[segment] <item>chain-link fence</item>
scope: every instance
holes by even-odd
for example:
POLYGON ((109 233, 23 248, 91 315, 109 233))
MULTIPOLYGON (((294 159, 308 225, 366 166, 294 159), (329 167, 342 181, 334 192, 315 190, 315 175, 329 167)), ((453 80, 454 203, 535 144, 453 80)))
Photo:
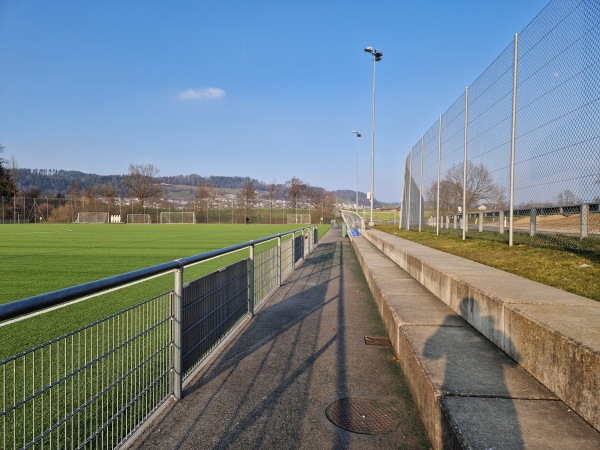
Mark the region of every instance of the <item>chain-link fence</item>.
POLYGON ((480 236, 512 242, 533 242, 580 248, 592 237, 600 237, 600 2, 593 0, 556 0, 549 3, 539 14, 441 116, 411 149, 405 161, 401 227, 443 233, 476 233, 480 236))

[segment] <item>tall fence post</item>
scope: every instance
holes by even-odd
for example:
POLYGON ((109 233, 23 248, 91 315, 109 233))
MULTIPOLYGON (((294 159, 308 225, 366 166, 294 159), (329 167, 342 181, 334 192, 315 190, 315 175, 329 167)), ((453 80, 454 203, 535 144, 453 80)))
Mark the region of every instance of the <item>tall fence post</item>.
POLYGON ((513 87, 512 110, 511 141, 511 154, 510 177, 509 222, 509 246, 513 246, 513 231, 514 209, 514 179, 515 157, 516 124, 516 112, 517 92, 518 70, 518 34, 515 34, 514 39, 514 52, 513 75, 513 87))
POLYGON ((423 208, 423 185, 422 187, 423 180, 423 176, 424 142, 424 136, 422 133, 421 139, 421 143, 420 150, 421 148, 420 168, 420 172, 419 195, 419 220, 418 231, 421 232, 422 230, 422 223, 424 215, 423 208))
POLYGON ((407 189, 406 182, 406 166, 407 158, 404 159, 403 183, 403 188, 402 192, 400 208, 399 217, 399 229, 402 229, 403 220, 405 216, 406 198, 407 189))
POLYGON ((291 252, 291 256, 292 260, 291 261, 292 271, 295 270, 295 260, 296 262, 295 256, 296 252, 295 245, 295 232, 296 231, 292 232, 292 239, 291 252))
POLYGON ((183 362, 182 348, 183 344, 183 329, 182 325, 183 317, 183 267, 174 270, 174 291, 172 295, 173 333, 173 348, 172 355, 173 359, 172 364, 173 368, 172 387, 173 396, 176 401, 182 399, 182 384, 183 376, 182 372, 183 362))
POLYGON ((254 317, 254 305, 255 295, 254 291, 255 283, 254 277, 255 261, 254 259, 255 255, 255 245, 256 244, 252 243, 249 248, 248 271, 248 314, 250 317, 254 317))
POLYGON ((282 274, 282 240, 281 236, 278 236, 277 241, 277 268, 276 283, 278 287, 281 286, 282 274))
POLYGON ((583 203, 580 208, 581 209, 580 220, 580 239, 588 238, 589 209, 590 205, 587 203, 583 203))
POLYGON ((467 157, 468 135, 468 86, 465 89, 465 107, 464 130, 464 145, 463 178, 463 194, 462 217, 462 239, 465 240, 466 238, 466 232, 468 225, 467 205, 466 200, 467 192, 466 194, 467 182, 467 157))
POLYGON ((442 114, 439 117, 438 142, 438 153, 437 176, 437 190, 436 199, 437 197, 436 206, 436 234, 439 235, 440 225, 439 226, 440 220, 440 187, 441 165, 441 155, 442 133, 442 114))
POLYGON ((412 147, 411 148, 409 158, 409 184, 408 197, 407 220, 407 230, 410 230, 411 218, 412 198, 411 200, 412 192, 412 157, 412 152, 413 154, 412 147))

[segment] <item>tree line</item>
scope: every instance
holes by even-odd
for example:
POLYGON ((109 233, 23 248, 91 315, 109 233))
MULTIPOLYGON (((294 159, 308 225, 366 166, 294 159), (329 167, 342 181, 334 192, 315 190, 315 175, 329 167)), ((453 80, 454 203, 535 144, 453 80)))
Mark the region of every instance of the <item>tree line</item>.
MULTIPOLYGON (((318 207, 327 220, 333 218, 335 206, 335 194, 318 187, 311 186, 295 176, 282 184, 260 182, 249 177, 235 177, 217 176, 203 177, 196 174, 160 177, 158 168, 150 164, 130 164, 127 175, 112 175, 106 176, 73 171, 46 169, 19 169, 14 159, 10 162, 0 157, 0 193, 0 197, 12 198, 12 215, 16 217, 24 215, 26 210, 34 207, 36 198, 45 198, 68 199, 87 198, 92 205, 91 199, 100 199, 110 205, 122 198, 134 199, 140 212, 144 212, 151 202, 154 209, 166 201, 163 197, 165 185, 193 186, 196 190, 192 200, 193 208, 207 209, 211 208, 236 207, 242 209, 245 215, 252 208, 259 206, 274 209, 278 202, 285 201, 287 207, 308 209, 318 207), (32 205, 15 201, 18 197, 31 200, 32 205), (224 194, 223 189, 235 190, 238 194, 224 194)), ((71 202, 56 208, 46 205, 51 211, 45 211, 45 216, 50 218, 52 214, 61 220, 69 220, 68 216, 76 214, 76 206, 71 202)), ((0 156, 4 151, 4 147, 0 145, 0 156)), ((3 215, 5 212, 5 204, 3 200, 3 215)))
MULTIPOLYGON (((72 195, 74 191, 79 193, 91 190, 101 191, 103 186, 111 185, 118 195, 123 197, 127 195, 128 188, 125 182, 127 175, 100 175, 74 171, 51 169, 27 169, 17 168, 12 175, 6 161, 2 172, 12 176, 18 181, 19 189, 19 195, 28 194, 36 194, 26 196, 36 196, 41 195, 56 198, 61 198, 72 195)), ((267 184, 248 177, 230 176, 213 176, 205 177, 195 174, 188 175, 166 176, 157 177, 157 182, 165 184, 187 186, 197 186, 201 183, 208 183, 218 189, 242 189, 247 180, 253 182, 257 190, 264 191, 268 189, 267 184)), ((12 196, 11 192, 5 192, 3 196, 12 196)), ((8 179, 5 174, 4 178, 8 179)))

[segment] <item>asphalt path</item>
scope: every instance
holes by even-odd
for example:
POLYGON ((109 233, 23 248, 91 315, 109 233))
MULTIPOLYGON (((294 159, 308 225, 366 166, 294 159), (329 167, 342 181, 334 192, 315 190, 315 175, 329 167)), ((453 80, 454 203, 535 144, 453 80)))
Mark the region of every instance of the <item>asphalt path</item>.
POLYGON ((130 447, 137 449, 363 449, 382 448, 425 449, 430 447, 400 368, 389 346, 367 345, 387 336, 350 241, 337 229, 326 233, 315 251, 262 306, 244 328, 203 370, 185 390, 183 399, 172 404, 130 447), (340 411, 355 414, 366 423, 366 429, 357 429, 356 417, 344 425, 352 431, 332 423, 328 415, 340 424, 340 411), (371 402, 372 408, 365 413, 359 411, 360 402, 371 402), (386 429, 375 424, 382 420, 388 420, 386 429))

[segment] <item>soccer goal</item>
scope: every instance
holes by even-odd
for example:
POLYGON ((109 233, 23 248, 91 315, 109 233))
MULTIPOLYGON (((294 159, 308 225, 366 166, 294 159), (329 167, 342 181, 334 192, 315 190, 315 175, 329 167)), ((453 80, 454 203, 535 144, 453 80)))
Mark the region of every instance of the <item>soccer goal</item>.
POLYGON ((311 215, 307 214, 288 214, 287 217, 287 223, 290 224, 310 224, 311 222, 311 215))
POLYGON ((132 223, 137 224, 151 224, 151 218, 149 214, 127 214, 127 223, 130 224, 132 223))
POLYGON ((160 224, 196 224, 195 213, 193 212, 185 212, 182 211, 178 212, 160 212, 160 224))
POLYGON ((107 212, 81 212, 77 214, 77 217, 74 223, 108 223, 108 219, 109 215, 107 212))

